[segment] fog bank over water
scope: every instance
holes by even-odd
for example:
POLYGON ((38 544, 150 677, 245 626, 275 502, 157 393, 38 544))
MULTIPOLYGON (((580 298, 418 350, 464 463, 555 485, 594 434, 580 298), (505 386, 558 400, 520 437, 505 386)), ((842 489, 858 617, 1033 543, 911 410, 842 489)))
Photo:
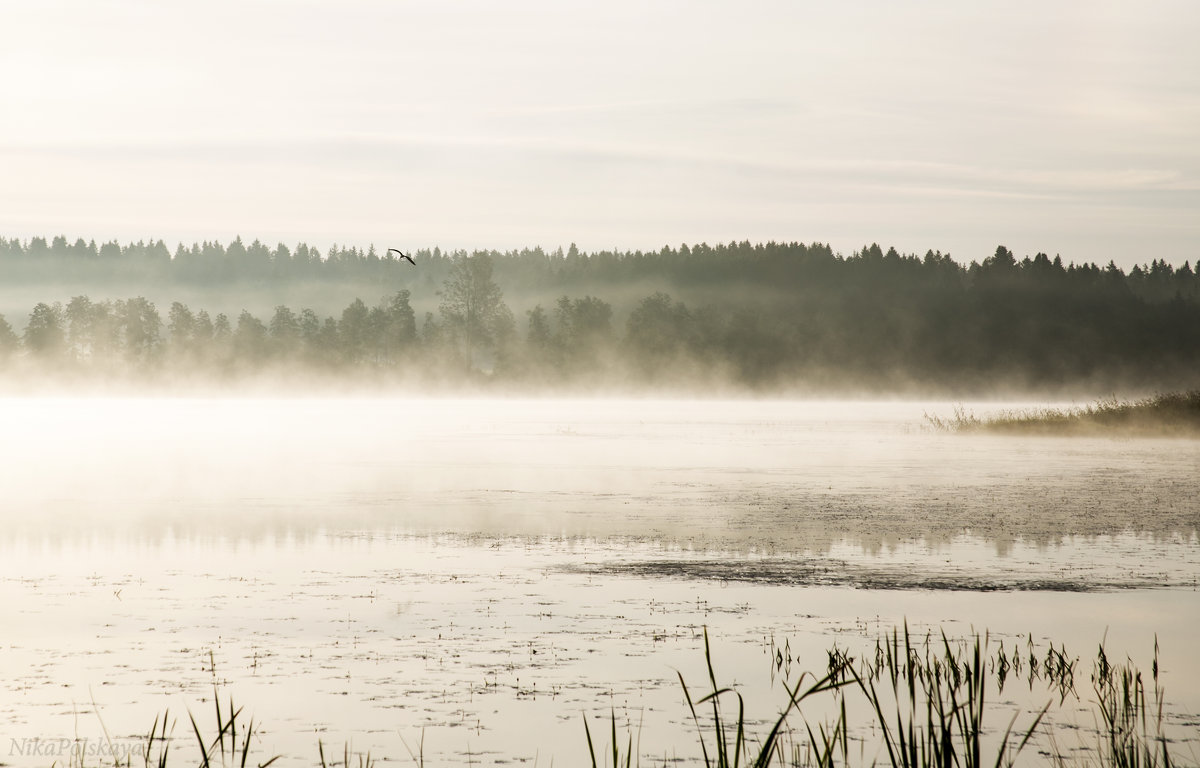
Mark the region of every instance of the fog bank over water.
POLYGON ((1200 528, 1200 443, 1188 440, 985 437, 939 433, 927 429, 922 414, 950 411, 950 403, 823 401, 420 399, 198 399, 20 398, 0 401, 4 420, 23 440, 5 443, 0 468, 10 505, 5 524, 7 535, 58 538, 121 536, 154 541, 168 535, 235 540, 307 536, 319 531, 375 531, 493 537, 625 538, 662 542, 664 546, 771 553, 822 552, 844 541, 875 552, 905 542, 948 543, 965 534, 1005 552, 1015 541, 1058 547, 1071 538, 1131 534, 1192 542, 1200 528))

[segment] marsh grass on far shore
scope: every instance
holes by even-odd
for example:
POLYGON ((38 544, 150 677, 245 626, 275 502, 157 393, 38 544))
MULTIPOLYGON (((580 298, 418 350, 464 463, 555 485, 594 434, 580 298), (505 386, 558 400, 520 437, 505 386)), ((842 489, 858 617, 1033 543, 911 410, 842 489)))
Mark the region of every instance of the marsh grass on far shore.
POLYGON ((978 432, 1024 434, 1103 436, 1200 437, 1200 388, 1191 391, 1161 394, 1139 400, 1121 401, 1115 398, 1103 399, 1086 406, 1066 409, 1040 408, 1002 411, 982 418, 960 406, 956 407, 952 418, 925 414, 926 422, 935 430, 959 433, 978 432))

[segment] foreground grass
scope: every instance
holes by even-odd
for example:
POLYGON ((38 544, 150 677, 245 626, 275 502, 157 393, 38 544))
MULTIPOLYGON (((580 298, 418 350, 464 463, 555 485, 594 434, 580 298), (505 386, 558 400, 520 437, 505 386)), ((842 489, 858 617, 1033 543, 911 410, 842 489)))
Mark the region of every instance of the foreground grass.
MULTIPOLYGON (((684 680, 679 676, 706 768, 832 768, 858 766, 890 766, 894 768, 1009 768, 1025 752, 1028 763, 1126 768, 1167 768, 1180 764, 1163 730, 1164 695, 1158 681, 1158 650, 1156 642, 1151 688, 1130 660, 1113 665, 1100 645, 1091 676, 1095 725, 1094 741, 1059 747, 1052 732, 1045 734, 1048 742, 1035 756, 1026 751, 1056 704, 1063 710, 1076 707, 1081 701, 1074 687, 1078 661, 1067 656, 1064 649, 1035 650, 1031 639, 1025 649, 992 644, 986 635, 954 643, 943 635, 914 640, 907 627, 876 643, 873 655, 858 659, 835 647, 829 651, 827 668, 820 675, 804 672, 789 686, 782 710, 763 736, 749 734, 743 698, 734 689, 718 685, 705 632, 709 692, 694 701, 684 680), (1042 707, 1005 716, 1012 709, 987 706, 1007 685, 1041 690, 1048 699, 1042 707), (819 703, 822 711, 836 714, 815 726, 802 713, 803 704, 824 694, 833 700, 819 703), (736 700, 736 714, 731 716, 720 702, 731 697, 736 700)), ((630 738, 622 754, 613 714, 611 751, 597 752, 584 719, 592 768, 639 765, 630 738)), ((776 662, 781 669, 785 662, 781 653, 776 662)))
MULTIPOLYGON (((792 659, 781 649, 774 653, 773 668, 783 679, 784 696, 765 733, 753 733, 742 694, 719 683, 705 629, 706 691, 697 697, 680 673, 679 681, 704 768, 840 768, 886 766, 893 768, 1007 768, 1022 763, 1109 768, 1159 768, 1198 763, 1180 762, 1163 730, 1164 693, 1160 686, 1157 642, 1149 683, 1131 661, 1112 663, 1101 644, 1093 664, 1090 695, 1085 702, 1075 689, 1078 660, 1052 644, 1044 651, 1030 641, 1007 646, 979 635, 953 642, 943 634, 913 637, 906 626, 877 641, 873 651, 857 657, 834 645, 820 673, 804 672, 789 680, 792 659), (1057 712, 1076 712, 1081 704, 1090 705, 1095 724, 1091 736, 1077 731, 1079 744, 1060 745, 1045 724, 1057 712), (1041 707, 989 704, 1001 698, 1006 686, 1027 688, 1032 700, 1046 699, 1041 707), (804 713, 814 703, 826 720, 814 724, 804 713), (1029 745, 1042 735, 1036 755, 1029 745)), ((214 729, 206 732, 190 712, 179 736, 169 712, 156 719, 140 751, 121 760, 99 761, 95 768, 170 768, 182 764, 211 768, 269 768, 280 756, 255 754, 257 727, 231 702, 223 708, 217 698, 214 729), (193 748, 184 755, 172 747, 177 739, 193 748)), ((599 747, 585 714, 583 765, 628 768, 642 765, 632 732, 619 734, 616 713, 611 711, 599 747)), ((332 761, 319 741, 315 763, 322 768, 374 768, 375 759, 346 749, 332 761)), ((419 768, 425 764, 423 741, 408 757, 419 768)), ((74 755, 67 768, 88 768, 93 765, 74 755)), ((646 760, 652 765, 678 762, 672 757, 646 760)))
POLYGON ((982 419, 959 407, 952 418, 944 418, 926 414, 926 420, 935 429, 953 432, 984 432, 1062 435, 1102 435, 1200 437, 1200 389, 1185 392, 1169 393, 1134 401, 1102 400, 1087 406, 1062 410, 1050 408, 1002 412, 982 419))

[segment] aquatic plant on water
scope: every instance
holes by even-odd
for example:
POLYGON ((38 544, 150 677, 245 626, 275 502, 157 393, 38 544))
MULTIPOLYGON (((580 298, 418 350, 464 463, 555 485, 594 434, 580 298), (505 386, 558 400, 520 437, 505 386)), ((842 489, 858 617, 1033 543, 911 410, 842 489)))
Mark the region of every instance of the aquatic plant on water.
MULTIPOLYGON (((834 644, 821 674, 805 671, 784 684, 782 706, 763 734, 753 734, 744 698, 733 686, 719 684, 707 630, 703 634, 708 690, 696 699, 681 672, 677 674, 704 768, 829 768, 884 765, 893 768, 1009 768, 1027 750, 1055 705, 1079 699, 1074 683, 1078 660, 1052 644, 1043 652, 1030 637, 1024 646, 994 643, 986 633, 954 642, 942 633, 915 637, 905 625, 878 639, 872 650, 859 657, 834 644), (1045 706, 1028 711, 990 704, 1007 686, 1019 683, 1048 696, 1045 706), (831 719, 814 725, 806 711, 809 704, 831 719), (1008 721, 1001 731, 995 720, 1008 721)), ((1114 664, 1100 644, 1091 677, 1096 719, 1095 744, 1059 745, 1049 731, 1039 757, 1055 766, 1094 765, 1106 768, 1168 768, 1180 764, 1163 729, 1165 694, 1159 683, 1159 648, 1155 641, 1150 691, 1141 671, 1129 660, 1114 664)), ((196 754, 172 750, 177 723, 168 710, 155 719, 141 749, 95 768, 167 768, 183 761, 204 768, 268 768, 281 756, 260 754, 258 725, 230 700, 224 708, 215 695, 215 723, 208 737, 195 716, 187 713, 196 754)), ((640 733, 619 734, 615 712, 609 710, 608 744, 598 744, 584 716, 584 735, 591 768, 632 768, 641 764, 640 733)), ((377 760, 343 747, 340 761, 327 759, 324 743, 317 741, 319 768, 373 768, 377 760)), ((793 661, 788 647, 772 652, 772 674, 789 672, 793 661)), ((424 768, 424 738, 410 757, 416 766, 424 768)), ((67 768, 89 768, 81 754, 73 754, 67 768)))

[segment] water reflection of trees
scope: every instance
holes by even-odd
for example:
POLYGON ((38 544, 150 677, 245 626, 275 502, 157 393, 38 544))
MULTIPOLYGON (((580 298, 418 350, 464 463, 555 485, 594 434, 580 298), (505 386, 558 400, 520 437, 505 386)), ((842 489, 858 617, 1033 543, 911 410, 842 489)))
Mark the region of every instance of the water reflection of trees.
POLYGON ((173 540, 226 546, 239 543, 307 546, 323 538, 447 537, 461 543, 561 541, 624 543, 670 550, 767 556, 824 555, 847 544, 867 555, 889 555, 913 544, 950 551, 963 540, 985 542, 1001 558, 1016 546, 1035 547, 1051 558, 1055 550, 1130 535, 1155 544, 1194 546, 1200 533, 1200 513, 1193 480, 1160 478, 1144 483, 1123 475, 1095 471, 1074 478, 981 485, 857 492, 819 493, 801 489, 763 493, 700 490, 683 498, 642 494, 574 492, 570 494, 482 490, 454 496, 433 492, 375 498, 368 495, 318 494, 304 501, 283 500, 129 501, 116 505, 98 500, 46 503, 30 514, 8 518, 3 534, 7 541, 30 540, 53 546, 105 538, 154 546, 173 540))

